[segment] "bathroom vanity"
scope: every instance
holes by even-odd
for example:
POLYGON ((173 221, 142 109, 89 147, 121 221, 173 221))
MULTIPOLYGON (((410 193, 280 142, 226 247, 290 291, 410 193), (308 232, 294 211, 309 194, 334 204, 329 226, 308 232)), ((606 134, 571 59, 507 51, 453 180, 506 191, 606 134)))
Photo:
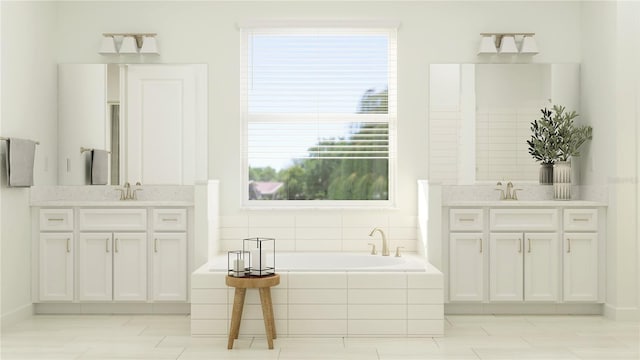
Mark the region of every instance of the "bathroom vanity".
POLYGON ((43 201, 32 203, 32 259, 33 263, 32 282, 32 298, 37 313, 106 313, 113 312, 156 313, 189 313, 189 276, 193 260, 189 249, 193 249, 193 202, 187 201, 43 201))
POLYGON ((445 293, 448 313, 465 312, 481 313, 488 312, 526 313, 531 311, 547 313, 599 313, 605 298, 606 204, 593 201, 454 201, 443 204, 443 269, 446 274, 448 289, 445 293))

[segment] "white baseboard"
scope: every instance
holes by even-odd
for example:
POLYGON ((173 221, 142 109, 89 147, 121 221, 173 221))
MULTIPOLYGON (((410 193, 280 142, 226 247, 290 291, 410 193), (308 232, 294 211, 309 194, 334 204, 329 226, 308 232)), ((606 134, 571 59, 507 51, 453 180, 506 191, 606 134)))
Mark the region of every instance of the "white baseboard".
POLYGON ((552 304, 541 304, 489 303, 445 303, 443 312, 447 315, 461 315, 465 314, 474 315, 492 315, 494 314, 507 315, 603 315, 603 304, 584 304, 574 303, 552 304))
POLYGON ((8 313, 2 315, 1 319, 1 323, 2 329, 9 327, 23 320, 30 318, 34 313, 34 309, 33 304, 26 304, 8 313))
POLYGON ((178 314, 185 315, 190 313, 190 303, 88 303, 40 303, 34 304, 34 313, 37 314, 130 314, 134 315, 151 314, 178 314))
POLYGON ((640 309, 636 308, 626 307, 615 307, 609 304, 605 304, 604 309, 604 315, 609 319, 619 321, 640 321, 640 309))

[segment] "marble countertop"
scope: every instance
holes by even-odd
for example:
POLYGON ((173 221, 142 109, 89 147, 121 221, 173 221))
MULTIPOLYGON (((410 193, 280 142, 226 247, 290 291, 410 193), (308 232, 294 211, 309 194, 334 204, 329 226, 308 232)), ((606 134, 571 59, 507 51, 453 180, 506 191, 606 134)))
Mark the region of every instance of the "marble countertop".
POLYGON ((609 205, 603 202, 580 200, 502 200, 488 201, 477 200, 473 201, 452 201, 443 203, 443 207, 605 207, 609 205))
POLYGON ((85 201, 63 200, 50 200, 48 201, 39 201, 31 202, 31 207, 189 207, 194 206, 194 203, 189 201, 178 201, 156 200, 125 200, 85 201))

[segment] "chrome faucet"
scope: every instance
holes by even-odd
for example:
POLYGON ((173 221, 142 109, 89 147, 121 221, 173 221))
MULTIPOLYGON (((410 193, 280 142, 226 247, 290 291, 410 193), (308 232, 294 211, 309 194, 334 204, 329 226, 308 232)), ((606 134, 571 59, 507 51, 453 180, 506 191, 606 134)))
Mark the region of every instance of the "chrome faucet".
POLYGON ((375 232, 377 231, 381 234, 382 240, 382 256, 389 256, 390 254, 389 250, 388 243, 386 236, 382 229, 381 229, 377 227, 370 232, 369 236, 372 237, 375 232))

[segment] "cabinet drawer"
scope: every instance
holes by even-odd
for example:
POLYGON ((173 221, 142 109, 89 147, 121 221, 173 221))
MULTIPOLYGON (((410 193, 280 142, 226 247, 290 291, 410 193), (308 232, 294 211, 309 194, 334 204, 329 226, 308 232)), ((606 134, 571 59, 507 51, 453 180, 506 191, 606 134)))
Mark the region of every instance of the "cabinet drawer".
POLYGON ((147 213, 146 209, 79 209, 80 231, 117 231, 121 230, 134 231, 146 231, 147 225, 147 213))
POLYGON ((185 231, 187 226, 186 225, 186 209, 153 209, 153 226, 155 231, 185 231))
POLYGON ((558 213, 557 209, 490 209, 490 230, 495 231, 556 231, 558 227, 558 213))
POLYGON ((449 213, 450 231, 483 231, 483 209, 451 209, 449 213))
POLYGON ((597 231, 598 227, 597 209, 565 209, 563 219, 564 231, 597 231))
POLYGON ((41 209, 39 215, 40 231, 69 231, 73 230, 73 209, 41 209))

